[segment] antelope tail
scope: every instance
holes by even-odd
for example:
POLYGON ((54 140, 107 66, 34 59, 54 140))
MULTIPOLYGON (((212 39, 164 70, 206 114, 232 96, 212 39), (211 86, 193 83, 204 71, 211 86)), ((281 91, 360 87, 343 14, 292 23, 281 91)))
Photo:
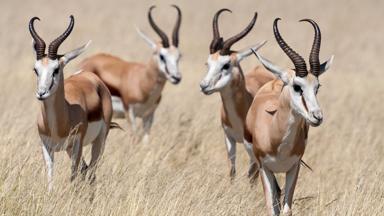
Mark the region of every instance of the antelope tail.
POLYGON ((306 163, 302 160, 301 159, 301 164, 305 167, 309 169, 309 170, 313 172, 313 169, 306 163))

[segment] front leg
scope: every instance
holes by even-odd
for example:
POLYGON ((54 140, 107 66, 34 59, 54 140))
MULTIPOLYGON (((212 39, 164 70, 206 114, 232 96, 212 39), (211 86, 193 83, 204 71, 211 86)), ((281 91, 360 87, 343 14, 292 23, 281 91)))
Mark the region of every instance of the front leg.
POLYGON ((145 144, 149 142, 149 136, 151 128, 153 123, 154 117, 154 112, 153 112, 144 118, 143 119, 143 125, 144 135, 142 141, 145 144))
POLYGON ((53 187, 53 176, 54 158, 54 151, 50 148, 48 142, 43 140, 42 151, 43 149, 43 156, 46 163, 47 170, 48 184, 48 189, 49 193, 52 189, 53 187))
POLYGON ((236 140, 228 135, 226 133, 225 136, 225 140, 228 157, 230 168, 230 174, 231 180, 235 177, 236 171, 236 140))
POLYGON ((297 180, 300 167, 300 159, 286 174, 285 188, 284 207, 283 211, 284 215, 292 215, 292 211, 291 210, 294 192, 297 180))
POLYGON ((272 171, 271 171, 267 168, 263 166, 263 167, 260 168, 260 175, 263 186, 266 203, 268 210, 269 214, 274 216, 280 214, 280 202, 281 190, 274 175, 272 171))

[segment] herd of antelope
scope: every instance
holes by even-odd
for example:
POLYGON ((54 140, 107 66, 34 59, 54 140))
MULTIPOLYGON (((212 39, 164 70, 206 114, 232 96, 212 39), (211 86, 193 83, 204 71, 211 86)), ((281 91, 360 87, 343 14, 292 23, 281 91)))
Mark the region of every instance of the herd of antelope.
MULTIPOLYGON (((218 91, 222 99, 221 120, 230 167, 229 175, 232 180, 236 173, 236 143, 243 143, 249 158, 248 176, 253 183, 259 175, 263 186, 266 204, 270 215, 279 215, 281 210, 286 214, 291 215, 292 202, 301 162, 307 141, 309 126, 319 127, 323 120, 323 115, 317 100, 317 93, 320 86, 319 76, 328 70, 333 60, 333 56, 326 62, 320 63, 319 56, 321 37, 320 29, 316 22, 310 19, 299 20, 311 24, 315 32, 314 40, 309 58, 309 71, 304 59, 285 42, 278 29, 278 22, 281 18, 276 18, 273 24, 273 33, 278 44, 293 63, 295 69, 284 69, 261 56, 258 51, 266 42, 262 42, 239 51, 235 51, 230 48, 251 31, 257 20, 257 12, 243 31, 225 40, 220 35, 218 24, 220 14, 231 11, 227 9, 221 9, 213 16, 213 38, 210 45, 207 63, 208 70, 200 85, 201 90, 206 96, 218 91), (253 53, 261 64, 244 73, 239 63, 253 53), (281 190, 274 173, 286 173, 284 195, 281 205, 281 190)), ((177 19, 173 30, 171 43, 168 37, 153 20, 152 11, 156 6, 149 7, 148 19, 151 26, 162 40, 156 42, 137 28, 137 32, 152 49, 152 55, 147 63, 130 62, 109 54, 99 53, 80 62, 79 71, 64 79, 64 67, 86 49, 91 42, 64 54, 58 54, 58 49, 74 28, 74 17, 70 15, 70 22, 66 31, 49 44, 47 54, 45 41, 37 34, 34 25, 39 18, 33 17, 29 23, 29 30, 33 39, 33 46, 36 56, 34 68, 37 78, 36 96, 40 103, 40 110, 37 121, 38 131, 42 144, 42 149, 47 168, 48 190, 51 191, 53 184, 54 153, 65 150, 72 161, 71 172, 71 182, 80 174, 91 183, 95 181, 95 173, 99 159, 103 153, 109 130, 121 126, 111 121, 112 116, 127 118, 131 131, 137 133, 136 117, 143 119, 142 142, 148 142, 150 131, 154 118, 154 113, 160 102, 162 91, 167 80, 176 85, 182 80, 178 65, 181 56, 179 48, 179 31, 181 23, 181 11, 177 5, 171 5, 176 9, 177 19), (83 147, 91 143, 91 159, 88 165, 83 157, 83 147)))

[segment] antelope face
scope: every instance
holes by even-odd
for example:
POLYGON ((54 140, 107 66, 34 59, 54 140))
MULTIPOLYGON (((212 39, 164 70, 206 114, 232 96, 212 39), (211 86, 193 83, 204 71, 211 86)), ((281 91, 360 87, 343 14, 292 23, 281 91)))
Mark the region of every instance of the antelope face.
POLYGON ((158 34, 161 39, 160 43, 155 42, 147 35, 137 28, 136 29, 139 35, 154 51, 154 57, 158 65, 159 71, 165 76, 167 80, 174 84, 178 84, 181 80, 181 73, 179 72, 178 63, 181 56, 178 48, 179 42, 179 31, 181 23, 181 17, 182 19, 181 11, 179 7, 175 5, 170 5, 176 9, 177 14, 177 18, 172 34, 172 44, 168 37, 157 25, 154 21, 152 15, 152 11, 156 6, 151 6, 148 11, 148 19, 150 24, 154 31, 158 34))
POLYGON ((302 77, 294 76, 289 83, 287 87, 288 87, 290 92, 291 98, 291 106, 294 111, 295 112, 303 117, 310 125, 314 126, 318 126, 322 123, 323 119, 323 114, 317 100, 317 93, 320 86, 318 78, 312 74, 308 73, 307 77, 302 77))
POLYGON ((295 113, 301 115, 311 126, 319 126, 323 120, 323 114, 317 100, 317 93, 320 86, 318 77, 328 70, 333 61, 333 56, 327 61, 321 64, 320 63, 319 56, 321 37, 320 29, 317 24, 317 23, 309 19, 300 20, 308 22, 312 25, 315 31, 315 35, 309 59, 310 66, 310 70, 307 69, 305 60, 291 48, 288 45, 281 36, 277 24, 280 19, 278 18, 274 20, 273 28, 275 37, 279 45, 291 60, 295 66, 295 70, 285 70, 267 60, 254 51, 255 54, 261 63, 279 79, 282 80, 288 89, 290 94, 290 104, 292 109, 295 113))
POLYGON ((177 47, 171 46, 167 48, 165 48, 161 47, 156 53, 156 57, 159 69, 166 78, 168 80, 173 84, 178 84, 181 80, 182 77, 180 72, 179 71, 178 63, 181 56, 181 55, 177 47))
POLYGON ((37 77, 37 84, 36 95, 37 99, 42 100, 46 99, 47 98, 51 95, 55 93, 59 85, 60 80, 63 78, 62 72, 62 68, 61 68, 58 60, 52 60, 46 57, 37 61, 36 62, 34 66, 34 70, 37 77))
MULTIPOLYGON (((256 21, 257 17, 257 13, 255 13, 250 23, 239 33, 231 37, 224 41, 219 32, 218 25, 218 21, 219 17, 222 12, 232 12, 228 9, 224 8, 216 12, 213 18, 213 38, 211 42, 209 50, 210 54, 207 61, 208 71, 204 79, 201 81, 200 86, 202 92, 207 95, 211 94, 214 92, 219 91, 229 84, 233 78, 233 71, 234 67, 238 65, 240 61, 247 57, 252 53, 250 48, 237 52, 231 50, 232 45, 239 41, 249 33, 253 27, 256 21)), ((259 49, 264 43, 261 43, 254 47, 255 50, 259 49)), ((238 71, 242 74, 241 70, 238 71)))
POLYGON ((48 50, 48 54, 45 53, 46 44, 44 40, 39 36, 35 30, 34 26, 34 22, 40 18, 34 17, 30 20, 29 25, 29 30, 33 39, 33 48, 35 52, 36 56, 36 61, 34 66, 34 70, 36 74, 37 78, 37 85, 36 96, 39 100, 43 100, 54 94, 57 90, 59 85, 63 85, 63 69, 66 64, 79 55, 87 48, 90 43, 90 41, 86 44, 63 55, 58 55, 57 53, 58 49, 61 44, 70 34, 74 26, 74 18, 71 14, 70 19, 70 23, 66 31, 53 41, 50 44, 48 50))
POLYGON ((208 95, 213 93, 219 91, 230 83, 233 77, 232 71, 234 62, 229 55, 220 55, 217 53, 209 55, 207 63, 208 71, 206 75, 200 84, 201 91, 205 94, 208 95))

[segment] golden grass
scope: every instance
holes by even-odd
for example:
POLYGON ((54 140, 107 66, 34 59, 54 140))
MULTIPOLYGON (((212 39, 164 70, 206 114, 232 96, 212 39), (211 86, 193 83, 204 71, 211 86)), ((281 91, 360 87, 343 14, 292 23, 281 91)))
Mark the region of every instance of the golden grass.
MULTIPOLYGON (((211 35, 211 17, 218 8, 227 7, 233 9, 233 15, 225 14, 220 22, 223 35, 227 37, 239 31, 249 22, 253 11, 259 11, 259 17, 255 30, 235 47, 240 49, 265 39, 270 40, 261 51, 267 57, 284 66, 291 65, 274 41, 272 33, 272 22, 275 17, 282 17, 281 30, 285 38, 301 53, 308 53, 312 43, 313 31, 310 26, 296 21, 307 16, 318 21, 323 33, 321 60, 332 54, 336 55, 334 64, 330 71, 321 77, 322 87, 318 96, 326 117, 324 124, 318 128, 311 128, 308 144, 304 159, 315 170, 301 169, 294 200, 293 210, 295 215, 384 215, 384 173, 382 132, 384 91, 382 65, 383 50, 382 1, 313 1, 298 0, 279 1, 273 0, 225 1, 215 0, 177 1, 184 13, 180 42, 184 56, 180 64, 184 79, 178 87, 167 83, 160 106, 157 111, 151 140, 148 145, 134 144, 129 132, 112 131, 108 138, 105 153, 98 170, 93 203, 88 202, 92 189, 84 183, 69 184, 70 162, 65 153, 56 153, 54 178, 55 186, 52 194, 47 194, 46 174, 35 123, 38 103, 34 96, 35 78, 31 69, 34 59, 30 43, 31 39, 27 29, 27 23, 32 16, 39 16, 43 19, 35 27, 48 41, 62 32, 67 24, 69 14, 74 14, 76 19, 74 32, 59 50, 66 51, 92 39, 93 43, 85 55, 79 58, 101 51, 109 52, 125 58, 145 61, 150 51, 134 31, 135 24, 154 36, 146 20, 146 10, 154 1, 39 1, 7 1, 1 3, 0 14, 0 76, 0 121, 3 125, 0 130, 0 215, 262 215, 266 214, 261 184, 251 188, 246 177, 247 157, 242 145, 238 146, 238 174, 233 184, 229 183, 224 141, 219 121, 219 95, 203 96, 199 91, 198 84, 205 72, 205 62, 211 35)), ((155 2, 160 6, 155 12, 156 21, 169 32, 172 28, 175 11, 167 6, 171 1, 155 2)), ((256 58, 251 57, 243 63, 245 71, 258 63, 256 58)), ((75 69, 78 60, 67 67, 68 74, 75 69)), ((118 120, 121 125, 127 129, 125 120, 118 120)))

